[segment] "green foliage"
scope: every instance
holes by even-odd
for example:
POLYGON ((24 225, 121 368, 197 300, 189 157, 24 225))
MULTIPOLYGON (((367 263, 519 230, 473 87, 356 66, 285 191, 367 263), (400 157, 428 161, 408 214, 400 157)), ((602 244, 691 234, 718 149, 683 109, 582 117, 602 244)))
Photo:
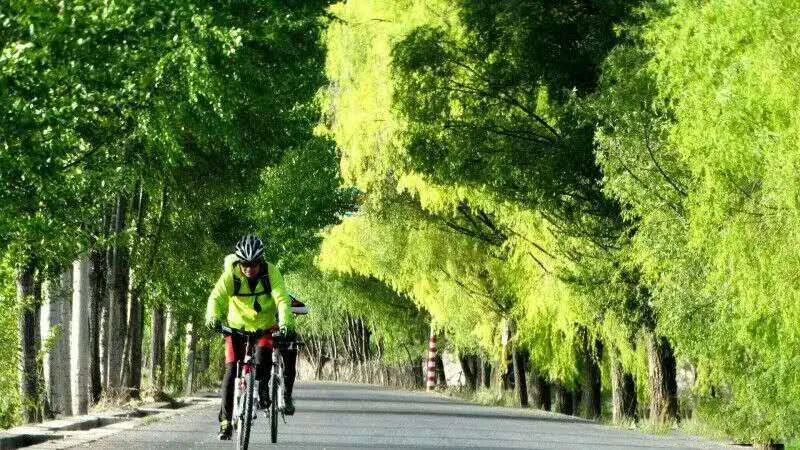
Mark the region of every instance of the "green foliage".
MULTIPOLYGON (((648 396, 643 331, 666 335, 680 360, 697 369, 698 414, 738 438, 760 442, 796 439, 800 414, 797 253, 800 219, 798 80, 800 14, 793 1, 750 2, 676 0, 583 2, 444 0, 352 0, 331 6, 328 1, 266 1, 8 1, 0 13, 0 333, 0 427, 16 422, 17 311, 14 288, 15 269, 32 262, 40 274, 65 265, 88 250, 130 245, 133 285, 148 306, 165 305, 179 325, 197 321, 225 254, 242 233, 255 232, 267 237, 269 259, 281 266, 291 287, 313 310, 301 323, 306 335, 325 340, 356 316, 371 330, 386 362, 414 361, 423 354, 430 325, 443 333, 450 349, 502 362, 509 347, 527 350, 538 372, 573 388, 580 379, 587 337, 618 353, 624 369, 636 377, 641 401, 648 396), (126 229, 112 232, 109 214, 118 198, 130 202, 126 229)), ((169 385, 182 388, 182 335, 169 350, 169 385)))
POLYGON ((737 438, 759 442, 780 441, 796 436, 798 428, 798 382, 791 367, 797 364, 797 292, 793 274, 796 270, 797 188, 794 174, 796 167, 797 102, 789 87, 797 77, 797 53, 790 43, 797 39, 798 15, 792 2, 772 2, 747 5, 730 2, 698 3, 675 1, 669 10, 652 10, 648 26, 630 31, 630 44, 616 49, 605 65, 603 98, 599 104, 606 119, 598 137, 607 193, 619 198, 636 229, 628 259, 639 265, 652 292, 662 331, 672 338, 680 355, 697 364, 703 396, 701 412, 737 438))
POLYGON ((603 197, 591 144, 593 129, 582 102, 600 72, 578 74, 565 68, 600 61, 615 39, 610 24, 625 14, 616 4, 603 11, 571 11, 572 6, 545 6, 540 2, 512 2, 489 6, 478 2, 411 2, 382 5, 357 1, 336 5, 332 10, 340 20, 330 26, 326 40, 331 87, 325 97, 327 128, 341 149, 345 180, 364 191, 362 212, 327 233, 320 257, 321 268, 328 271, 374 277, 410 299, 432 317, 433 325, 446 332, 448 345, 465 353, 481 353, 501 360, 502 330, 509 321, 519 321, 518 336, 511 344, 530 348, 534 363, 553 378, 571 383, 577 375, 575 328, 580 322, 593 327, 602 306, 589 304, 586 293, 599 286, 613 259, 606 252, 616 238, 616 206, 603 197), (584 53, 568 51, 571 61, 551 59, 564 35, 536 34, 546 21, 551 30, 562 30, 584 53), (525 51, 532 44, 540 45, 538 53, 525 51), (379 7, 382 21, 372 23, 379 7))
POLYGON ((346 328, 346 315, 362 318, 371 331, 376 343, 382 346, 382 358, 385 363, 408 361, 410 355, 419 355, 427 341, 428 323, 422 313, 405 298, 376 280, 357 276, 336 276, 324 273, 312 265, 309 260, 299 270, 292 272, 287 278, 287 282, 295 293, 306 303, 310 310, 308 315, 299 318, 298 323, 303 335, 324 339, 340 333, 346 328))
POLYGON ((3 260, 0 264, 0 361, 4 361, 0 368, 0 428, 7 428, 16 424, 18 419, 17 414, 19 405, 18 390, 18 378, 17 369, 19 356, 17 350, 19 344, 18 321, 18 310, 16 304, 16 295, 14 285, 13 272, 8 260, 3 260))
MULTIPOLYGON (((66 264, 90 248, 103 249, 112 244, 131 246, 132 289, 141 294, 147 306, 163 304, 180 324, 194 321, 204 310, 203 302, 234 242, 244 233, 273 231, 270 256, 286 267, 318 245, 317 231, 351 207, 353 192, 340 190, 335 151, 329 141, 312 136, 320 111, 313 98, 323 82, 324 50, 319 44, 327 0, 289 3, 253 1, 229 3, 183 0, 131 2, 81 1, 63 3, 44 1, 10 2, 0 12, 0 194, 0 255, 17 266, 33 261, 40 273, 50 267, 66 264), (110 230, 108 214, 118 197, 130 201, 127 226, 118 234, 110 230), (136 216, 142 198, 141 219, 136 216)), ((3 377, 3 424, 13 413, 17 377, 3 377)), ((179 345, 171 352, 170 384, 180 389, 183 348, 179 345)), ((3 329, 17 329, 13 311, 1 317, 14 325, 3 329)), ((6 344, 4 348, 14 349, 14 357, 2 355, 4 363, 15 360, 17 345, 6 344)), ((3 285, 13 288, 13 273, 4 274, 3 285)), ((13 302, 13 291, 2 300, 13 302)))

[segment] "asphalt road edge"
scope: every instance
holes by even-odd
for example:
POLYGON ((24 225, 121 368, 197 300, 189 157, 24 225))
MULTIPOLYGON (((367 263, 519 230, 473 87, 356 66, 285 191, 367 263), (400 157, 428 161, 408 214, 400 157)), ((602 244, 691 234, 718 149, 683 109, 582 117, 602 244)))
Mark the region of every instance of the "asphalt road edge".
POLYGON ((189 396, 178 399, 175 403, 163 402, 140 405, 134 408, 107 411, 102 413, 68 417, 61 419, 11 428, 0 432, 0 450, 8 450, 28 447, 58 449, 68 448, 92 442, 122 431, 207 407, 213 402, 218 401, 216 397, 198 396, 189 396))

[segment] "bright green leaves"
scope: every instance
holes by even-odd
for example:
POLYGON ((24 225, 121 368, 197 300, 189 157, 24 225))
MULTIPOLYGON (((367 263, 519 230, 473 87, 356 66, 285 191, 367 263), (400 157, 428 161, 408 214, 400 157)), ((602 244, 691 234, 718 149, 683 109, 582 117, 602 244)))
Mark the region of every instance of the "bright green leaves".
POLYGON ((797 211, 797 97, 789 87, 797 81, 797 25, 800 18, 793 2, 766 2, 749 5, 721 1, 704 4, 677 1, 669 11, 652 10, 643 31, 633 30, 631 42, 614 50, 605 67, 599 111, 604 118, 597 137, 607 192, 620 200, 636 231, 629 257, 639 265, 652 292, 661 330, 673 339, 680 354, 698 365, 701 392, 725 392, 710 399, 704 411, 733 435, 762 442, 796 436, 798 409, 798 380, 784 368, 797 362, 793 349, 800 338, 797 331, 796 247, 797 211))

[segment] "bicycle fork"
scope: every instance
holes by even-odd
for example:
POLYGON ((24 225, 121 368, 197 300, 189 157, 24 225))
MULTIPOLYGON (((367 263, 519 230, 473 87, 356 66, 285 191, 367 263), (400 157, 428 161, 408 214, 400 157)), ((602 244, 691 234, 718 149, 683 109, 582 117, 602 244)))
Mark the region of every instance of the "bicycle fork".
MULTIPOLYGON (((237 363, 237 376, 234 382, 235 389, 234 394, 234 401, 233 416, 235 422, 243 418, 244 410, 244 396, 247 392, 246 377, 251 371, 255 371, 255 368, 250 363, 251 357, 246 356, 244 362, 237 363)), ((251 419, 257 419, 257 406, 259 403, 259 380, 254 379, 253 394, 253 405, 251 419)))

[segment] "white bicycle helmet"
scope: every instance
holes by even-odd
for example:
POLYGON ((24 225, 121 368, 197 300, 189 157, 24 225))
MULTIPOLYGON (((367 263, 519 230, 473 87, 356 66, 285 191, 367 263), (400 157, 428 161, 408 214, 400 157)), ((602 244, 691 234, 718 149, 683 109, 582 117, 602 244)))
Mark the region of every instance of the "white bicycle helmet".
POLYGON ((248 234, 241 239, 235 246, 235 256, 238 258, 239 262, 250 263, 260 262, 262 259, 264 251, 264 245, 261 239, 254 235, 248 234))

